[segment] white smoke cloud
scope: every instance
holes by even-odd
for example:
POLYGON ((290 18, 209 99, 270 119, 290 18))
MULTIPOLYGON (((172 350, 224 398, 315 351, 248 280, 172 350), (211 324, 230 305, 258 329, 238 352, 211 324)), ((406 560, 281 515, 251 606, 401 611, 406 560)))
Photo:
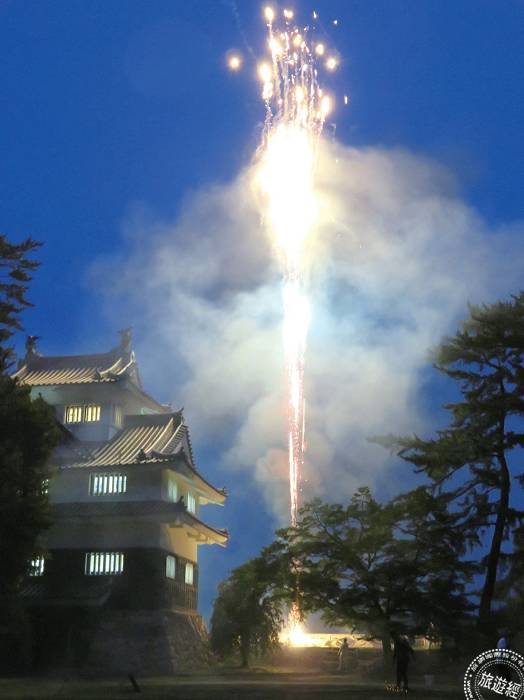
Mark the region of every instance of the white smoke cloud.
MULTIPOLYGON (((312 318, 306 368, 307 463, 304 472, 304 497, 316 495, 338 500, 348 496, 364 483, 392 492, 401 486, 384 486, 390 473, 390 455, 367 441, 369 435, 421 431, 429 426, 423 409, 429 350, 466 314, 466 302, 489 302, 519 289, 522 258, 514 242, 524 225, 491 230, 479 214, 457 195, 452 175, 433 161, 403 151, 374 148, 359 150, 324 143, 319 164, 321 216, 311 273, 312 318)), ((138 344, 137 351, 150 390, 184 407, 197 449, 199 442, 218 449, 224 470, 249 470, 260 485, 268 506, 283 523, 288 518, 286 428, 280 322, 281 318, 280 279, 253 197, 249 168, 232 183, 208 188, 188 198, 175 222, 161 222, 139 209, 126 220, 125 235, 133 252, 125 259, 98 262, 93 272, 116 316, 132 319, 138 344)))

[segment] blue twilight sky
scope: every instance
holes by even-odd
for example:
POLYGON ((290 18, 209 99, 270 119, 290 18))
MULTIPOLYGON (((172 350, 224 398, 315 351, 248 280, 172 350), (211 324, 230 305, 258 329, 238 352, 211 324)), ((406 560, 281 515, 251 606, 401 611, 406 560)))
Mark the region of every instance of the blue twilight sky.
MULTIPOLYGON (((249 0, 118 0, 0 0, 0 79, 2 99, 0 114, 0 227, 13 240, 29 235, 45 243, 31 296, 37 305, 24 317, 27 330, 42 337, 41 348, 46 353, 105 349, 114 343, 114 323, 99 309, 99 299, 87 271, 99 257, 125 252, 129 242, 122 234, 122 222, 139 202, 161 220, 175 217, 186 195, 209 183, 230 181, 254 153, 263 115, 253 63, 234 76, 225 69, 224 54, 235 46, 249 58, 249 49, 261 55, 265 36, 260 3, 249 0)), ((304 22, 314 8, 320 13, 327 40, 339 50, 343 62, 331 85, 338 95, 350 94, 351 105, 336 111, 336 139, 349 146, 403 147, 444 164, 458 177, 462 197, 493 227, 524 219, 524 160, 522 131, 524 56, 524 2, 513 0, 299 0, 292 5, 304 22)), ((248 477, 241 477, 237 495, 224 517, 234 536, 229 549, 204 555, 202 609, 207 615, 215 584, 227 571, 269 539, 273 524, 248 477)), ((199 461, 220 485, 233 479, 213 467, 213 447, 204 441, 199 461)), ((162 401, 176 399, 167 386, 162 401)))

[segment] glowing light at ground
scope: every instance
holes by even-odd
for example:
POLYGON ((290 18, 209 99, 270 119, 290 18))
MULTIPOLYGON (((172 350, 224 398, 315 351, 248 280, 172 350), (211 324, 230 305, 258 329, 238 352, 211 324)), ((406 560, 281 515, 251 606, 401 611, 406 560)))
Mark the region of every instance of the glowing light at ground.
MULTIPOLYGON (((310 312, 308 281, 312 239, 318 216, 318 207, 315 186, 315 166, 318 141, 327 115, 333 106, 331 100, 319 87, 315 56, 323 56, 325 49, 323 44, 314 45, 309 41, 308 28, 291 27, 293 12, 287 8, 283 12, 283 28, 274 30, 275 11, 269 5, 264 12, 268 28, 268 47, 271 59, 258 65, 258 76, 262 83, 262 95, 266 108, 266 118, 263 141, 259 152, 256 173, 256 185, 263 198, 265 223, 271 235, 283 274, 283 340, 287 373, 290 521, 292 526, 296 526, 299 501, 300 474, 304 459, 305 404, 304 397, 304 367, 310 312)), ((289 614, 287 632, 289 643, 296 644, 306 636, 297 599, 289 614)))

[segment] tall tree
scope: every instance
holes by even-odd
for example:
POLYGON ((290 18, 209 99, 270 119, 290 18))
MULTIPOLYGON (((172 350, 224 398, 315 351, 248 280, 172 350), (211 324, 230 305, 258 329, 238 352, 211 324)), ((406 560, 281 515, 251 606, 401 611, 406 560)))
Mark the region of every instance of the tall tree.
POLYGON ((385 657, 389 657, 391 634, 396 631, 425 632, 430 623, 437 624, 442 631, 451 632, 459 610, 462 615, 469 608, 463 590, 468 576, 468 566, 459 560, 465 546, 460 534, 454 533, 454 518, 447 510, 445 498, 436 498, 422 488, 385 505, 378 503, 367 488, 360 488, 348 505, 329 504, 316 500, 303 507, 296 527, 280 531, 278 539, 268 551, 290 571, 292 562, 299 562, 299 586, 302 610, 306 612, 320 610, 328 624, 350 626, 371 639, 380 639, 385 657))
POLYGON ((3 435, 0 445, 0 548, 2 563, 0 570, 0 601, 11 606, 22 578, 30 571, 30 560, 39 553, 38 536, 50 525, 45 480, 48 476, 48 464, 53 448, 57 445, 59 434, 52 408, 40 398, 31 399, 30 388, 22 386, 5 374, 0 376, 0 423, 3 435))
POLYGON ((215 601, 211 621, 211 644, 214 651, 221 656, 227 656, 236 651, 240 653, 242 667, 248 668, 250 655, 264 652, 278 645, 278 638, 282 623, 280 605, 270 595, 273 585, 270 569, 263 557, 258 557, 233 570, 228 579, 220 584, 218 595, 215 601))
POLYGON ((459 526, 470 531, 472 539, 480 543, 478 533, 483 526, 489 533, 489 550, 484 562, 484 577, 479 606, 479 620, 483 626, 489 621, 503 542, 517 513, 512 509, 510 499, 513 474, 509 462, 510 452, 524 445, 524 436, 521 419, 524 414, 524 292, 509 301, 469 308, 470 315, 455 336, 445 338, 436 352, 436 369, 459 384, 462 400, 444 406, 451 414, 450 426, 439 431, 434 439, 425 440, 416 436, 404 438, 390 436, 376 440, 398 452, 399 456, 415 466, 415 471, 429 476, 437 492, 445 492, 451 496, 457 509, 463 515, 459 526))
POLYGON ((22 329, 20 317, 22 311, 32 304, 27 299, 28 286, 32 278, 32 273, 39 267, 39 262, 31 258, 30 254, 42 245, 30 238, 26 239, 20 243, 11 243, 4 234, 0 234, 0 372, 5 372, 12 363, 13 349, 7 344, 15 332, 22 329))
POLYGON ((22 329, 20 314, 30 303, 26 297, 32 273, 39 264, 29 256, 40 245, 29 238, 19 244, 10 243, 4 235, 0 235, 0 421, 2 437, 0 441, 0 555, 2 563, 0 567, 0 617, 7 626, 17 610, 17 595, 21 581, 30 570, 30 561, 39 551, 39 535, 49 524, 46 493, 43 485, 47 475, 47 465, 53 449, 60 439, 52 409, 40 398, 32 400, 29 387, 22 386, 8 375, 14 356, 9 343, 15 332, 22 329))

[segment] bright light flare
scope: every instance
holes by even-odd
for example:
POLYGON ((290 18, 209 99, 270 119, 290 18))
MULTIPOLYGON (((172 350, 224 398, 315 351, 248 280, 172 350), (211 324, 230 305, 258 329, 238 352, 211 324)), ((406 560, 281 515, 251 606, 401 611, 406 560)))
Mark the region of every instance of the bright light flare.
MULTIPOLYGON (((283 263, 286 270, 298 272, 303 264, 304 245, 316 218, 317 209, 314 192, 313 173, 315 150, 314 136, 300 125, 281 123, 268 138, 267 145, 261 159, 258 174, 259 185, 266 199, 266 214, 277 249, 283 256, 283 263)), ((297 104, 301 104, 304 99, 303 88, 297 88, 297 104)))
POLYGON ((316 45, 315 49, 315 53, 319 56, 323 56, 325 52, 325 47, 323 43, 320 43, 316 45))
POLYGON ((325 65, 326 69, 330 71, 334 71, 338 66, 339 63, 336 57, 332 56, 326 60, 325 65))

